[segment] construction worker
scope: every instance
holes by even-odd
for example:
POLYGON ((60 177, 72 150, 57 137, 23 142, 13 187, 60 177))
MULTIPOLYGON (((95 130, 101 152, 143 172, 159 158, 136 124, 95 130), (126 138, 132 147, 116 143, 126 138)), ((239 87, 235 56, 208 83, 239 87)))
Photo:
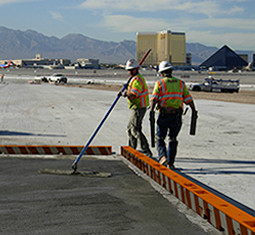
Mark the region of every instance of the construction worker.
POLYGON ((181 128, 182 124, 183 103, 191 107, 192 111, 196 111, 194 102, 184 82, 183 81, 172 76, 172 66, 168 61, 164 61, 159 64, 159 68, 158 72, 160 72, 163 78, 159 80, 155 83, 154 89, 152 94, 150 112, 154 112, 156 105, 159 110, 159 115, 157 121, 156 137, 157 139, 157 148, 159 160, 160 163, 170 168, 174 168, 174 164, 177 151, 177 144, 178 146, 177 136, 181 128), (165 140, 167 133, 169 138, 168 141, 168 150, 165 144, 165 140))
POLYGON ((131 59, 127 61, 125 69, 127 70, 132 78, 129 84, 127 89, 122 96, 127 97, 129 109, 131 110, 131 115, 127 127, 127 131, 129 139, 129 144, 132 148, 136 149, 138 144, 139 144, 141 148, 141 152, 150 157, 152 157, 152 152, 151 152, 146 138, 142 131, 142 122, 146 112, 147 108, 149 105, 149 97, 148 88, 145 80, 139 72, 139 65, 135 59, 131 59))

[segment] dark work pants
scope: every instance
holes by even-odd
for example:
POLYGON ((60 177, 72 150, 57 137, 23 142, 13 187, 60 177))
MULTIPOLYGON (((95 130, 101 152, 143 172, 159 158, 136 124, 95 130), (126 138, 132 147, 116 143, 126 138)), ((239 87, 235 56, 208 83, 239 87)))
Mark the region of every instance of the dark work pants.
POLYGON ((157 147, 159 158, 159 159, 164 156, 166 156, 169 164, 173 166, 177 152, 177 146, 178 144, 177 137, 181 129, 182 123, 182 113, 180 112, 176 114, 164 114, 160 113, 157 122, 157 134, 156 132, 157 138, 157 147), (165 140, 167 133, 169 138, 168 141, 168 149, 166 149, 166 148, 165 140))

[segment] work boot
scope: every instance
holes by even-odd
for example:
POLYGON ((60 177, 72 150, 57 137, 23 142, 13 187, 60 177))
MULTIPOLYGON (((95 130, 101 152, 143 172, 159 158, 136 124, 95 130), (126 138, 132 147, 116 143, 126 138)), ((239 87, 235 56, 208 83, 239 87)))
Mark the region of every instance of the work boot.
POLYGON ((167 160, 166 156, 162 156, 159 161, 160 164, 166 166, 167 162, 167 160))
POLYGON ((175 169, 175 168, 174 164, 167 164, 167 168, 171 169, 175 169))
POLYGON ((146 155, 151 158, 153 157, 153 155, 151 151, 150 150, 146 152, 145 155, 146 155))
POLYGON ((151 158, 153 157, 153 155, 151 151, 149 150, 150 151, 146 151, 138 150, 138 151, 151 158))

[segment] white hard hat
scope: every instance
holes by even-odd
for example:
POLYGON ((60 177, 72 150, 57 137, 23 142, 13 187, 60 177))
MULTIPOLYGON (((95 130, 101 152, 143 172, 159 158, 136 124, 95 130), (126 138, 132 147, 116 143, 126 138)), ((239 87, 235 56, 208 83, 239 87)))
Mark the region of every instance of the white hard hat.
POLYGON ((127 70, 131 70, 135 68, 139 68, 140 67, 136 60, 135 59, 131 59, 126 62, 126 65, 125 69, 127 70))
POLYGON ((158 72, 160 72, 160 73, 167 70, 174 68, 173 67, 170 63, 166 61, 162 61, 159 65, 159 69, 158 72))

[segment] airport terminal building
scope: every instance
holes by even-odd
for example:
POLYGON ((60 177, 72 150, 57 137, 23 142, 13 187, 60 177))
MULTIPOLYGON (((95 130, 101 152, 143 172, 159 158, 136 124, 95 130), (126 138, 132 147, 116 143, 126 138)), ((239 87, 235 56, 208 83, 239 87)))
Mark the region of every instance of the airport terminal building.
POLYGON ((179 32, 172 32, 168 30, 167 31, 155 32, 150 33, 142 32, 137 32, 136 37, 136 55, 137 61, 140 61, 148 49, 152 49, 152 50, 148 57, 144 62, 143 65, 147 66, 152 65, 158 65, 162 61, 166 60, 170 62, 174 66, 182 65, 186 65, 186 40, 185 33, 179 32))
MULTIPOLYGON (((83 69, 81 68, 88 69, 96 69, 100 68, 99 61, 98 59, 91 59, 83 58, 77 59, 76 63, 72 67, 71 64, 71 60, 69 59, 54 59, 42 58, 40 54, 37 54, 35 58, 31 59, 19 59, 11 60, 14 65, 19 67, 28 68, 38 68, 57 69, 61 69, 65 68, 74 69, 83 69)), ((8 64, 9 60, 0 60, 0 64, 8 64)))
MULTIPOLYGON (((62 68, 62 67, 70 65, 71 61, 72 60, 66 59, 54 59, 42 58, 40 54, 37 54, 35 58, 29 59, 17 59, 11 60, 16 66, 30 68, 42 67, 55 68, 62 68)), ((0 60, 0 64, 7 64, 8 62, 8 60, 0 60)))

